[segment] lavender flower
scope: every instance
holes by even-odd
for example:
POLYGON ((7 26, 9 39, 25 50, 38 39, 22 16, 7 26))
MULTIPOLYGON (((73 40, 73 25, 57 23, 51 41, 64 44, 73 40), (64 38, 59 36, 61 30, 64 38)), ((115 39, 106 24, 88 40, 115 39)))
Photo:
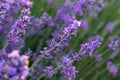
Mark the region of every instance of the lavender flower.
POLYGON ((88 28, 88 24, 86 20, 81 20, 81 24, 80 28, 84 30, 88 30, 89 26, 88 28))
POLYGON ((95 36, 93 36, 88 39, 89 42, 97 40, 97 41, 102 42, 105 40, 100 36, 98 35, 95 36))
POLYGON ((64 24, 69 24, 75 20, 76 19, 75 15, 83 16, 86 10, 87 11, 92 9, 92 6, 95 1, 93 0, 78 0, 71 2, 69 1, 71 0, 66 0, 65 4, 64 2, 62 9, 61 7, 57 12, 57 15, 56 20, 60 20, 58 21, 62 20, 66 23, 64 24))
POLYGON ((78 3, 77 1, 74 7, 74 10, 73 10, 75 14, 80 15, 78 16, 83 16, 85 11, 87 10, 91 10, 92 8, 92 6, 95 1, 96 0, 78 0, 78 3))
POLYGON ((1 0, 0 3, 0 27, 1 25, 3 29, 2 34, 7 34, 8 32, 6 31, 9 31, 10 27, 13 23, 14 19, 14 15, 17 14, 18 14, 19 11, 23 8, 28 8, 32 6, 32 2, 28 0, 1 0))
POLYGON ((107 5, 105 6, 106 3, 105 2, 100 0, 98 1, 95 0, 94 7, 93 6, 92 10, 89 11, 89 15, 94 18, 97 19, 97 18, 100 13, 107 5))
POLYGON ((111 41, 108 45, 109 48, 114 51, 119 48, 120 44, 120 37, 118 36, 117 36, 112 40, 111 41))
POLYGON ((69 58, 64 56, 62 61, 63 65, 61 72, 64 73, 64 76, 66 80, 70 80, 75 79, 76 75, 78 71, 76 70, 75 66, 72 66, 72 60, 69 58))
POLYGON ((97 50, 98 46, 99 48, 101 44, 101 41, 100 43, 97 39, 96 41, 93 41, 89 43, 82 44, 80 49, 80 53, 84 55, 87 55, 92 56, 92 55, 96 48, 97 50))
POLYGON ((93 52, 98 48, 99 48, 102 43, 103 40, 104 39, 99 36, 95 36, 90 38, 88 43, 82 44, 81 44, 79 53, 76 53, 72 54, 72 56, 75 61, 79 61, 82 56, 92 56, 93 52))
POLYGON ((107 68, 110 74, 114 76, 116 75, 118 71, 118 67, 111 63, 113 62, 110 61, 108 62, 107 63, 107 68))
POLYGON ((12 27, 12 28, 9 34, 8 35, 8 41, 11 42, 17 43, 20 39, 20 37, 26 34, 26 31, 25 31, 27 27, 27 25, 30 21, 30 17, 28 16, 30 16, 30 12, 29 9, 25 9, 21 11, 21 15, 12 27))
POLYGON ((32 57, 36 54, 29 48, 27 51, 28 52, 23 53, 27 56, 32 57))
POLYGON ((96 56, 95 54, 95 60, 98 62, 100 62, 102 59, 101 55, 102 56, 101 54, 97 54, 96 56))
POLYGON ((44 72, 46 76, 47 77, 51 78, 54 74, 53 70, 53 66, 46 66, 46 69, 44 69, 44 72))
POLYGON ((114 26, 112 22, 108 22, 110 23, 107 23, 106 27, 106 31, 109 33, 112 33, 114 28, 114 26))
POLYGON ((28 35, 30 36, 32 35, 39 34, 41 36, 43 36, 45 32, 44 33, 45 29, 46 25, 47 26, 51 29, 53 29, 55 26, 54 22, 51 16, 49 15, 45 12, 44 12, 40 18, 33 18, 32 22, 31 20, 32 23, 30 24, 31 28, 30 27, 29 31, 28 35))
POLYGON ((0 2, 0 24, 1 24, 3 19, 5 18, 6 14, 10 7, 10 5, 6 2, 8 1, 3 0, 1 1, 0 2))
POLYGON ((21 79, 22 80, 26 80, 27 77, 29 73, 29 69, 28 65, 29 65, 28 57, 24 55, 20 56, 19 53, 19 51, 15 51, 17 50, 14 51, 11 53, 7 55, 7 57, 1 60, 0 61, 0 68, 1 66, 0 73, 0 79, 3 80, 13 80, 13 79, 17 80, 21 79))
POLYGON ((22 4, 24 6, 28 8, 32 7, 32 3, 33 4, 30 0, 18 0, 18 2, 22 4))
POLYGON ((49 42, 49 46, 43 49, 45 50, 41 51, 40 50, 41 56, 45 57, 43 56, 50 54, 50 52, 58 50, 56 51, 58 51, 65 46, 69 44, 69 42, 73 35, 74 36, 75 36, 79 27, 77 26, 80 26, 81 23, 80 22, 75 20, 74 23, 65 28, 64 29, 62 33, 62 34, 59 35, 60 38, 57 40, 58 39, 53 39, 49 42))
POLYGON ((24 47, 24 41, 21 37, 26 34, 26 30, 28 23, 29 25, 30 19, 30 13, 29 9, 25 9, 21 11, 21 15, 15 22, 13 26, 12 26, 10 31, 7 37, 8 39, 8 46, 6 43, 7 47, 6 45, 4 52, 7 53, 7 52, 10 53, 11 51, 15 49, 16 50, 17 49, 18 50, 24 47), (7 51, 8 50, 10 51, 7 51))

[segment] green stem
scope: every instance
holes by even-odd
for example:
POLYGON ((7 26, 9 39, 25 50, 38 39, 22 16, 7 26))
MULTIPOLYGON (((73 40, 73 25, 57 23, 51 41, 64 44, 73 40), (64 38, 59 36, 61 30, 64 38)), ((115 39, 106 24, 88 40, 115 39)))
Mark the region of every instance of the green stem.
POLYGON ((2 53, 4 49, 8 46, 8 42, 5 42, 5 45, 0 52, 0 55, 2 53))

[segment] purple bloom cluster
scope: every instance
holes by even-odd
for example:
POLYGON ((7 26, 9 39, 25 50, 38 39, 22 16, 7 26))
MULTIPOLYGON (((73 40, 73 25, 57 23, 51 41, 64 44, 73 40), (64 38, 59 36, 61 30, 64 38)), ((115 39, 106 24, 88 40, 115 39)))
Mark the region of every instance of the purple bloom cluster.
POLYGON ((29 25, 30 19, 30 13, 29 9, 25 9, 21 11, 21 15, 18 19, 18 21, 17 19, 14 25, 13 25, 11 30, 9 34, 8 35, 8 41, 11 42, 17 43, 20 39, 21 37, 22 36, 26 34, 26 30, 28 23, 29 25))
POLYGON ((28 68, 29 64, 28 57, 24 55, 20 56, 19 53, 20 52, 16 50, 7 55, 7 57, 1 60, 0 61, 0 80, 21 80, 19 79, 23 80, 27 80, 26 79, 29 73, 29 66, 28 68))
POLYGON ((105 40, 100 36, 98 35, 95 36, 93 36, 88 39, 89 42, 97 40, 97 41, 102 42, 105 40))
POLYGON ((81 22, 75 20, 74 23, 71 24, 67 27, 65 27, 61 35, 59 35, 59 39, 55 39, 53 38, 49 43, 48 47, 45 47, 43 51, 40 51, 42 57, 43 56, 45 58, 47 57, 45 56, 50 56, 47 58, 51 57, 51 56, 50 52, 54 51, 54 52, 58 51, 65 46, 69 44, 69 42, 73 35, 74 36, 75 36, 79 27, 81 23, 81 22))
POLYGON ((113 62, 109 61, 107 63, 107 68, 110 74, 114 76, 116 75, 118 71, 118 67, 111 63, 113 62))
POLYGON ((7 3, 7 0, 1 0, 0 3, 0 25, 2 22, 1 21, 5 18, 6 14, 10 7, 9 3, 7 3))
POLYGON ((88 27, 88 22, 85 20, 81 20, 81 24, 80 28, 84 30, 88 30, 89 26, 88 27))
POLYGON ((56 20, 60 20, 58 21, 62 20, 67 24, 68 24, 74 21, 76 18, 75 16, 77 15, 82 16, 84 15, 85 11, 90 10, 92 9, 93 3, 96 1, 92 0, 78 0, 71 2, 70 0, 66 0, 65 4, 64 2, 62 9, 61 7, 57 12, 57 15, 56 20))
POLYGON ((80 48, 80 49, 79 53, 76 53, 72 55, 74 60, 79 61, 82 56, 92 56, 93 52, 98 48, 99 48, 103 41, 103 38, 99 36, 95 36, 90 38, 89 38, 88 42, 89 40, 89 42, 81 45, 80 48))
POLYGON ((74 6, 74 10, 73 10, 75 14, 82 16, 84 15, 84 11, 89 10, 91 10, 94 2, 96 1, 94 0, 78 0, 78 2, 74 3, 77 5, 74 6))
POLYGON ((119 48, 120 44, 120 37, 118 36, 116 36, 113 40, 112 39, 108 45, 109 48, 114 51, 119 48))
POLYGON ((62 71, 60 72, 64 73, 65 80, 71 80, 75 79, 76 75, 78 72, 75 67, 76 66, 72 66, 73 61, 69 58, 64 56, 62 62, 63 64, 62 71))
POLYGON ((50 78, 54 75, 53 66, 46 66, 46 68, 44 70, 45 75, 50 78))
POLYGON ((11 28, 10 31, 7 36, 8 40, 8 44, 5 44, 8 46, 4 48, 6 49, 2 52, 5 54, 5 53, 9 53, 13 50, 16 49, 14 50, 18 49, 18 50, 24 47, 24 41, 21 37, 25 35, 26 35, 26 30, 30 21, 30 10, 29 9, 25 9, 21 11, 21 15, 15 22, 11 28))
POLYGON ((0 25, 2 30, 0 32, 3 34, 9 33, 6 31, 9 31, 10 27, 13 23, 14 19, 14 15, 17 14, 18 14, 19 11, 23 8, 29 8, 31 6, 32 8, 32 2, 28 0, 1 0, 0 3, 0 25))
POLYGON ((112 33, 114 29, 115 26, 114 25, 112 22, 110 22, 106 24, 106 30, 108 33, 112 33))
POLYGON ((97 19, 98 16, 102 10, 106 7, 108 2, 107 1, 103 1, 99 0, 100 1, 95 0, 94 7, 93 6, 92 10, 89 11, 89 16, 90 16, 97 19))
POLYGON ((27 0, 19 0, 17 1, 23 5, 23 6, 28 8, 32 7, 32 3, 33 4, 31 1, 27 0))
POLYGON ((31 27, 28 34, 30 35, 30 36, 38 33, 38 34, 42 36, 45 32, 44 31, 45 26, 50 26, 48 27, 52 28, 56 25, 55 24, 53 20, 52 17, 45 12, 44 12, 40 18, 33 18, 31 25, 30 24, 31 27))
POLYGON ((93 41, 89 43, 82 44, 80 49, 80 53, 84 55, 87 55, 92 56, 92 55, 96 48, 97 50, 98 46, 99 48, 101 44, 101 42, 100 42, 96 40, 97 41, 93 41))
POLYGON ((98 63, 99 62, 102 60, 102 55, 101 54, 97 54, 96 56, 95 54, 95 59, 98 63))

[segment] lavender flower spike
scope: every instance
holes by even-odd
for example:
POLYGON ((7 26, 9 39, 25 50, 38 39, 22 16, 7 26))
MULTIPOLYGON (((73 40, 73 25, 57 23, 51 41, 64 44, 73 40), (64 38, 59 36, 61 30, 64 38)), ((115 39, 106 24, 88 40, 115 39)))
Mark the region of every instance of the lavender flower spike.
POLYGON ((64 56, 63 57, 63 61, 62 59, 63 66, 61 72, 64 73, 65 77, 64 75, 65 80, 71 80, 75 79, 76 75, 78 72, 75 67, 76 66, 72 66, 73 61, 69 58, 64 56))
POLYGON ((44 50, 42 51, 40 51, 42 57, 44 58, 46 58, 44 57, 49 55, 50 57, 50 52, 54 51, 58 51, 62 48, 66 46, 66 44, 69 44, 70 40, 72 37, 73 36, 75 36, 79 27, 81 24, 81 22, 76 20, 74 22, 67 27, 65 27, 62 33, 62 34, 59 35, 60 39, 59 40, 53 39, 51 40, 49 46, 44 48, 44 50))
POLYGON ((17 43, 20 39, 20 37, 26 34, 27 23, 28 25, 30 21, 30 13, 29 9, 25 9, 21 11, 21 15, 16 21, 14 25, 13 25, 11 30, 9 34, 8 35, 8 41, 11 42, 17 43))
POLYGON ((89 38, 88 42, 89 40, 89 42, 81 45, 80 48, 80 49, 79 53, 72 54, 72 56, 75 61, 79 61, 82 56, 92 56, 93 52, 98 48, 99 48, 103 41, 103 38, 99 36, 95 36, 90 38, 89 38))
POLYGON ((46 77, 47 77, 51 78, 52 77, 54 73, 53 70, 53 66, 46 66, 46 70, 45 68, 44 70, 46 77))

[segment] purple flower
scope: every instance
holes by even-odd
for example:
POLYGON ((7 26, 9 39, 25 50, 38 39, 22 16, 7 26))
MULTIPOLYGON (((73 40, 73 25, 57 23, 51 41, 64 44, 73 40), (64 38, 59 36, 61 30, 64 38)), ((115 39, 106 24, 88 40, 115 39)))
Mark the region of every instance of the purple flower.
POLYGON ((107 68, 110 74, 114 76, 116 75, 118 71, 118 67, 111 63, 113 62, 110 61, 108 62, 107 63, 107 68))
POLYGON ((80 22, 76 20, 75 19, 74 23, 70 24, 69 26, 64 28, 63 32, 60 34, 59 33, 59 38, 58 39, 54 39, 53 37, 53 39, 49 41, 48 47, 44 48, 44 50, 42 51, 40 51, 42 57, 43 57, 47 54, 48 56, 48 53, 50 57, 51 54, 50 54, 53 50, 53 52, 57 52, 58 51, 62 48, 66 46, 68 46, 69 43, 71 38, 73 37, 71 36, 75 36, 79 27, 77 26, 80 26, 81 22, 80 22))
POLYGON ((10 4, 6 1, 0 1, 0 24, 3 22, 1 22, 6 16, 6 14, 10 7, 10 4))
POLYGON ((110 23, 107 23, 106 28, 105 30, 109 33, 112 33, 114 29, 115 26, 114 25, 112 22, 108 22, 110 23))
POLYGON ((94 2, 96 1, 94 0, 80 0, 76 1, 76 4, 74 6, 74 10, 73 10, 75 14, 80 15, 78 16, 83 16, 85 11, 87 10, 91 10, 94 2))
POLYGON ((27 77, 29 73, 29 69, 28 65, 29 65, 28 57, 24 55, 20 56, 19 53, 20 52, 16 50, 11 53, 6 56, 8 57, 3 58, 5 59, 0 60, 0 68, 1 66, 0 73, 0 79, 3 80, 12 80, 17 79, 15 80, 21 79, 22 80, 26 80, 27 77))
POLYGON ((63 56, 62 60, 63 58, 62 63, 66 66, 71 66, 71 65, 73 61, 67 57, 63 56))
POLYGON ((24 53, 25 55, 29 57, 33 57, 35 53, 29 48, 27 51, 27 52, 24 53))
POLYGON ((112 39, 108 45, 109 48, 114 51, 119 48, 120 44, 120 37, 118 36, 116 36, 113 40, 112 39))
POLYGON ((7 53, 9 53, 13 51, 14 50, 18 50, 23 48, 25 44, 24 40, 22 39, 20 39, 19 42, 15 43, 13 42, 9 42, 9 43, 2 53, 3 55, 7 55, 7 53))
POLYGON ((44 34, 45 27, 47 26, 51 29, 52 29, 57 26, 55 25, 54 21, 50 15, 45 12, 44 12, 40 18, 34 18, 32 19, 32 23, 30 24, 31 28, 29 30, 28 34, 29 36, 37 34, 37 33, 41 36, 45 35, 44 34))
POLYGON ((73 60, 78 61, 80 60, 83 55, 79 53, 73 53, 72 56, 73 60))
POLYGON ((8 35, 8 41, 11 42, 17 43, 20 39, 20 37, 26 34, 26 31, 25 31, 27 27, 27 25, 30 21, 30 13, 29 9, 25 9, 21 11, 21 15, 18 19, 18 21, 17 19, 14 25, 13 25, 11 30, 9 34, 8 35))
MULTIPOLYGON (((71 2, 70 0, 66 0, 64 4, 63 3, 63 7, 58 10, 57 13, 56 20, 59 20, 60 22, 63 21, 66 23, 64 24, 69 24, 75 20, 77 18, 75 17, 76 15, 83 16, 85 12, 86 11, 93 9, 92 8, 92 6, 95 1, 93 0, 78 0, 71 2)), ((86 25, 85 27, 87 27, 86 25)))
POLYGON ((99 41, 97 40, 93 41, 92 41, 88 43, 82 44, 80 49, 80 53, 84 55, 87 55, 92 56, 93 52, 99 47, 101 46, 99 45, 103 44, 99 41))
POLYGON ((51 78, 54 74, 53 70, 53 66, 46 66, 46 69, 44 69, 44 72, 46 76, 47 77, 51 78))
POLYGON ((93 36, 88 39, 89 42, 97 40, 100 42, 104 41, 104 40, 101 36, 97 35, 95 36, 93 36))
POLYGON ((102 56, 101 54, 97 54, 96 56, 95 54, 95 60, 98 62, 100 62, 102 59, 101 55, 102 56))
POLYGON ((80 28, 85 29, 83 30, 88 30, 89 26, 88 27, 88 22, 85 20, 81 20, 81 24, 80 28))
POLYGON ((79 53, 72 54, 72 56, 75 61, 79 61, 82 56, 92 56, 93 52, 98 48, 99 48, 102 43, 102 39, 103 40, 100 36, 99 38, 93 38, 89 39, 89 42, 84 44, 81 44, 79 53))
POLYGON ((24 7, 31 8, 33 3, 29 0, 18 0, 18 2, 22 4, 24 7))
POLYGON ((61 72, 62 73, 64 73, 64 76, 66 80, 68 80, 71 79, 69 80, 75 79, 76 75, 78 72, 75 67, 76 66, 72 66, 72 60, 69 58, 64 56, 62 60, 63 66, 61 72))
POLYGON ((30 10, 29 9, 25 9, 21 11, 21 15, 15 22, 13 26, 12 26, 10 31, 7 36, 8 40, 8 44, 6 48, 5 51, 7 53, 7 50, 6 49, 10 50, 8 52, 9 54, 10 52, 10 51, 18 49, 16 50, 18 50, 24 47, 24 41, 21 37, 25 35, 26 35, 26 29, 30 21, 30 10))

